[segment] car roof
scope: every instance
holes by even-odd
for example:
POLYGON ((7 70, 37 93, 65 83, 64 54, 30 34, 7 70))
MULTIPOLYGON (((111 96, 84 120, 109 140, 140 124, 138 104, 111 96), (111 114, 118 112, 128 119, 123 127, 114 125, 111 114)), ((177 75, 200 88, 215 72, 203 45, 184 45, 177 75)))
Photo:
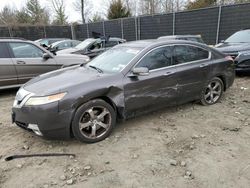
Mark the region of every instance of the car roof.
POLYGON ((202 47, 208 49, 208 47, 207 45, 195 42, 186 40, 162 40, 155 39, 151 40, 142 40, 130 42, 125 43, 118 45, 124 47, 138 48, 143 49, 147 48, 160 46, 165 45, 182 44, 189 44, 202 47))
POLYGON ((167 36, 162 36, 157 39, 162 39, 167 38, 165 39, 179 38, 201 38, 201 36, 199 35, 171 35, 167 36))

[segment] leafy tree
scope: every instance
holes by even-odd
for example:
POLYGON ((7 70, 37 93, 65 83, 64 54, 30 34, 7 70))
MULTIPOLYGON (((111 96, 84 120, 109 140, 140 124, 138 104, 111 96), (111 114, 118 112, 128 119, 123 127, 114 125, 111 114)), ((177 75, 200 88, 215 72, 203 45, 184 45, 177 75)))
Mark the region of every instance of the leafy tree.
POLYGON ((194 0, 196 1, 191 1, 187 4, 186 9, 189 10, 203 8, 209 7, 215 5, 216 5, 217 1, 215 0, 194 0))
POLYGON ((44 8, 42 8, 38 0, 29 0, 26 4, 24 8, 17 12, 16 18, 18 22, 18 23, 31 24, 48 24, 49 22, 49 15, 48 11, 44 8))
POLYGON ((131 16, 131 14, 130 10, 125 7, 127 6, 124 6, 122 0, 112 0, 109 7, 108 12, 107 18, 110 19, 115 19, 120 18, 127 17, 131 16))
POLYGON ((65 13, 65 9, 64 0, 51 0, 52 4, 53 7, 56 14, 56 18, 53 22, 53 24, 62 25, 66 25, 67 23, 67 18, 68 18, 65 13))

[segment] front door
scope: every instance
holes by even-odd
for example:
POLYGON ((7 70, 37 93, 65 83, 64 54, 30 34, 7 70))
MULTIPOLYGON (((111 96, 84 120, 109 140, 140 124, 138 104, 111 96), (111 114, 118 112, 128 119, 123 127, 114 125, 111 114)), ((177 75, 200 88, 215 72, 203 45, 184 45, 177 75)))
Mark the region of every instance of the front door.
POLYGON ((6 43, 2 42, 0 42, 0 88, 3 87, 17 85, 17 83, 18 85, 17 74, 14 63, 12 61, 8 48, 6 43))
POLYGON ((44 59, 42 54, 47 53, 38 47, 30 43, 24 42, 10 42, 9 44, 10 50, 12 53, 12 57, 13 61, 16 66, 16 67, 19 83, 22 84, 26 82, 32 78, 41 74, 60 68, 59 66, 53 58, 45 59, 44 59))
POLYGON ((176 105, 177 84, 177 80, 175 74, 176 70, 174 66, 172 66, 172 46, 166 46, 164 47, 156 48, 143 57, 135 67, 147 67, 149 70, 149 74, 142 76, 131 77, 131 71, 124 79, 124 89, 125 101, 126 117, 131 117, 143 113, 151 111, 166 106, 176 105))

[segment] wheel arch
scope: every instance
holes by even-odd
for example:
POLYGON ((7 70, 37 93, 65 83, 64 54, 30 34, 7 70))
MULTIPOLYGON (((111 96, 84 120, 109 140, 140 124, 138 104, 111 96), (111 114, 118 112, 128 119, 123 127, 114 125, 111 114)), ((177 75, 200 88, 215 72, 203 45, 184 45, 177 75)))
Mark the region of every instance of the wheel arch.
POLYGON ((226 77, 223 75, 218 75, 214 76, 222 80, 223 84, 223 88, 224 86, 223 90, 226 91, 227 87, 227 84, 226 77))

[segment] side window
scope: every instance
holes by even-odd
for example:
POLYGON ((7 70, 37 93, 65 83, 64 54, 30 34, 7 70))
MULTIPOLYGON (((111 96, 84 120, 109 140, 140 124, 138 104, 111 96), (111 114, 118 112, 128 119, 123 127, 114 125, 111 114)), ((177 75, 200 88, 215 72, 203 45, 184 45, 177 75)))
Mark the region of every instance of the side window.
POLYGON ((72 45, 70 41, 66 41, 68 42, 63 42, 58 45, 58 49, 63 49, 71 47, 71 45, 72 45))
POLYGON ((95 50, 103 48, 103 44, 101 40, 98 40, 92 44, 89 48, 89 50, 95 50))
POLYGON ((172 64, 172 47, 163 47, 156 49, 152 51, 144 57, 136 67, 146 67, 150 70, 157 69, 169 66, 173 65, 172 64))
POLYGON ((0 58, 10 58, 10 55, 6 45, 6 43, 0 43, 0 58))
POLYGON ((116 41, 109 41, 105 42, 105 47, 108 48, 112 47, 118 44, 118 42, 116 41))
POLYGON ((17 58, 39 58, 43 56, 43 51, 39 48, 34 45, 27 43, 9 43, 10 47, 13 52, 14 57, 17 58))
POLYGON ((208 51, 197 47, 186 45, 176 45, 174 49, 174 64, 180 64, 194 61, 206 59, 209 57, 209 53, 208 51))

